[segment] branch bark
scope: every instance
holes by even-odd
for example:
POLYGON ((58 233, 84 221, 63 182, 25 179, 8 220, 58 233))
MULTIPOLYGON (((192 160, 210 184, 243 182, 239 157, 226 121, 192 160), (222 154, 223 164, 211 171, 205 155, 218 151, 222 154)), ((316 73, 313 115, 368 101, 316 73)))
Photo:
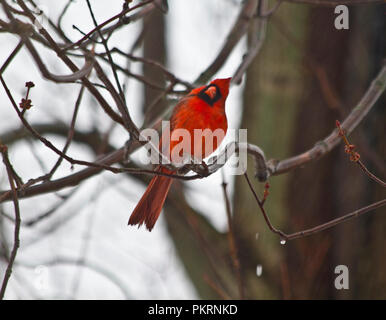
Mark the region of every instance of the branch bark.
POLYGON ((6 168, 7 173, 9 182, 12 192, 12 198, 14 206, 15 214, 14 240, 13 248, 11 252, 6 270, 4 276, 0 290, 0 299, 1 301, 4 297, 8 282, 11 276, 12 270, 20 243, 19 235, 21 222, 20 213, 19 202, 14 179, 12 167, 8 157, 7 147, 0 142, 0 151, 2 154, 4 164, 6 168))
MULTIPOLYGON (((279 161, 274 159, 269 160, 267 164, 270 175, 279 175, 289 171, 295 168, 303 165, 312 160, 318 159, 333 149, 340 142, 339 129, 334 129, 332 133, 323 140, 316 143, 314 147, 308 150, 303 153, 290 158, 279 161)), ((386 86, 386 64, 384 64, 380 71, 372 82, 365 94, 342 123, 342 127, 348 135, 354 130, 365 117, 385 90, 386 86)))

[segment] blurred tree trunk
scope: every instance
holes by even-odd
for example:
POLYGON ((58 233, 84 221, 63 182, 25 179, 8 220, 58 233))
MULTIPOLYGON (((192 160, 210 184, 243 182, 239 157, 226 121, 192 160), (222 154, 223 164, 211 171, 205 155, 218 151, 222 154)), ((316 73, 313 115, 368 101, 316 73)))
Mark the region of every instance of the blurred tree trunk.
MULTIPOLYGON (((386 213, 386 208, 381 208, 371 214, 336 228, 333 234, 336 245, 334 250, 335 264, 346 264, 350 271, 350 290, 334 291, 334 298, 347 298, 386 299, 386 259, 384 253, 384 245, 386 238, 386 222, 381 212, 386 213)), ((346 57, 341 63, 345 62, 345 73, 347 77, 343 91, 345 106, 344 114, 347 114, 368 87, 369 83, 379 70, 386 55, 386 39, 384 35, 386 30, 386 25, 384 17, 384 6, 354 8, 350 11, 351 19, 349 46, 346 57)), ((337 168, 334 183, 337 188, 338 194, 336 215, 354 210, 386 197, 386 190, 370 180, 351 162, 341 148, 337 162, 337 168)), ((385 94, 376 105, 363 122, 350 138, 350 142, 356 145, 363 161, 371 171, 377 174, 385 180, 386 136, 386 129, 385 94)))
MULTIPOLYGON (((360 99, 381 65, 381 61, 371 54, 380 50, 379 44, 377 49, 376 44, 382 37, 382 28, 379 23, 382 19, 374 9, 368 10, 364 7, 350 9, 350 30, 335 30, 334 25, 334 16, 330 8, 312 8, 310 15, 310 30, 305 51, 306 59, 325 73, 326 77, 322 82, 313 72, 307 74, 304 92, 295 124, 296 129, 291 153, 296 154, 303 151, 325 136, 334 128, 335 120, 344 118, 360 99), (332 92, 322 90, 326 85, 331 88, 332 92)), ((378 231, 382 224, 385 231, 385 220, 373 213, 365 217, 360 218, 314 236, 293 241, 288 245, 286 253, 289 277, 292 291, 292 298, 374 298, 370 291, 379 298, 385 295, 385 290, 372 291, 377 288, 384 288, 385 282, 384 271, 386 264, 381 253, 386 234, 378 231), (350 273, 350 290, 336 290, 334 284, 336 265, 348 265, 350 273), (371 234, 378 235, 372 239, 371 234)), ((381 198, 380 191, 377 195, 368 191, 377 189, 373 183, 351 162, 340 146, 322 159, 290 173, 287 186, 288 212, 292 217, 288 221, 288 230, 295 231, 310 227, 357 209, 381 198)), ((371 152, 382 154, 381 149, 374 143, 369 144, 365 142, 384 137, 384 121, 380 121, 385 112, 376 107, 349 139, 358 146, 363 159, 371 159, 371 152), (373 128, 365 125, 373 118, 373 128)))
MULTIPOLYGON (((248 141, 262 147, 268 157, 281 158, 289 155, 294 128, 294 119, 297 110, 303 84, 301 69, 301 51, 306 28, 307 8, 284 4, 275 14, 274 19, 284 25, 288 25, 297 36, 300 48, 290 44, 286 38, 270 20, 265 41, 262 50, 250 67, 247 72, 244 96, 244 105, 241 128, 248 128, 248 141)), ((252 299, 271 298, 281 298, 285 289, 281 285, 281 269, 285 277, 285 269, 283 263, 283 258, 286 248, 280 245, 280 239, 269 231, 262 217, 255 200, 243 176, 237 176, 235 184, 234 207, 235 227, 241 254, 242 271, 247 287, 247 297, 252 299), (256 265, 261 265, 263 269, 262 276, 258 277, 256 273, 256 265)), ((266 204, 266 208, 274 224, 279 227, 283 227, 287 212, 284 201, 288 191, 286 187, 287 176, 283 175, 270 180, 272 191, 266 204)), ((255 182, 255 189, 262 195, 262 185, 255 182)), ((252 180, 254 173, 250 164, 248 172, 252 180)), ((255 36, 251 32, 250 37, 255 36)))
MULTIPOLYGON (((165 65, 167 59, 166 55, 165 26, 165 18, 163 13, 159 10, 153 10, 152 13, 145 17, 143 25, 143 31, 144 37, 143 41, 144 58, 159 62, 160 64, 165 65)), ((163 99, 159 100, 158 103, 154 104, 161 92, 148 86, 144 86, 144 111, 149 122, 157 118, 163 111, 166 105, 166 101, 163 99)), ((143 75, 153 83, 165 87, 165 81, 163 73, 156 68, 146 63, 143 66, 143 75)))
MULTIPOLYGON (((310 27, 304 53, 307 73, 304 91, 295 122, 295 135, 292 143, 291 154, 297 154, 307 149, 331 132, 335 125, 335 120, 343 117, 341 94, 346 80, 345 66, 344 61, 348 54, 349 38, 349 30, 336 30, 334 26, 334 15, 331 8, 313 8, 310 12, 310 27), (321 70, 326 76, 322 79, 317 77, 315 70, 321 70), (323 87, 329 87, 331 92, 322 91, 323 87)), ((334 182, 337 173, 335 169, 341 149, 337 148, 322 159, 290 173, 287 185, 288 213, 292 216, 288 221, 288 229, 292 231, 301 230, 324 222, 333 218, 338 214, 336 204, 339 198, 337 186, 334 182)), ((330 232, 323 232, 314 236, 293 241, 287 247, 286 258, 289 271, 290 283, 295 284, 292 288, 292 298, 300 299, 311 298, 331 298, 335 289, 334 284, 334 262, 332 249, 338 245, 330 232)))

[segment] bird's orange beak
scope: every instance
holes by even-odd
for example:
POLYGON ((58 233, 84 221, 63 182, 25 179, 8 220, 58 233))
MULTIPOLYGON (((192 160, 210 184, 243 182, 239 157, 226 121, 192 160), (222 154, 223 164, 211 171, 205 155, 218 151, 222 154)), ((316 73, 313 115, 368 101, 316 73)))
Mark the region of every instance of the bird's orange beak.
POLYGON ((212 99, 214 99, 216 95, 217 91, 216 87, 210 86, 212 87, 210 87, 204 92, 212 99))

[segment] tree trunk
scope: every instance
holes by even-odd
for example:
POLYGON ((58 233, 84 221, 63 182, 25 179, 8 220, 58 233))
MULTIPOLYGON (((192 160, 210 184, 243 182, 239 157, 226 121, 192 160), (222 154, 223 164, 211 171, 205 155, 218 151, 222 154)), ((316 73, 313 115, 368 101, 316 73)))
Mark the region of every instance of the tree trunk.
MULTIPOLYGON (((248 129, 248 141, 262 147, 267 157, 281 158, 289 155, 294 128, 294 118, 296 114, 303 84, 301 69, 301 56, 306 27, 307 10, 302 7, 298 8, 284 3, 274 17, 275 24, 269 21, 266 40, 260 53, 247 71, 244 99, 244 106, 241 127, 248 129), (292 45, 279 29, 277 24, 291 26, 291 31, 296 32, 300 48, 292 45)), ((280 239, 269 231, 265 223, 255 200, 243 176, 237 176, 235 184, 234 207, 235 227, 241 254, 242 271, 247 287, 247 297, 252 299, 271 298, 282 298, 284 290, 281 285, 281 270, 285 270, 284 265, 284 255, 287 248, 280 245, 280 239), (256 273, 256 266, 261 265, 263 269, 262 276, 258 277, 256 273)), ((287 194, 286 183, 288 176, 284 175, 270 179, 271 193, 265 206, 273 224, 279 227, 283 227, 287 218, 287 212, 284 201, 287 194)), ((259 195, 263 194, 262 184, 255 183, 255 188, 259 195)), ((253 172, 250 164, 249 177, 253 178, 253 172)))

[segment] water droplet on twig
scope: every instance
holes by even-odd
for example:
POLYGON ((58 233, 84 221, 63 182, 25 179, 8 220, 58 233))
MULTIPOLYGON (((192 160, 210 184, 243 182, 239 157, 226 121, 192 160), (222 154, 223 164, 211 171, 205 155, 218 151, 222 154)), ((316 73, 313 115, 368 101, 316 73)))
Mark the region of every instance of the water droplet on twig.
POLYGON ((286 240, 285 239, 281 239, 280 242, 281 245, 285 245, 286 244, 286 240))

